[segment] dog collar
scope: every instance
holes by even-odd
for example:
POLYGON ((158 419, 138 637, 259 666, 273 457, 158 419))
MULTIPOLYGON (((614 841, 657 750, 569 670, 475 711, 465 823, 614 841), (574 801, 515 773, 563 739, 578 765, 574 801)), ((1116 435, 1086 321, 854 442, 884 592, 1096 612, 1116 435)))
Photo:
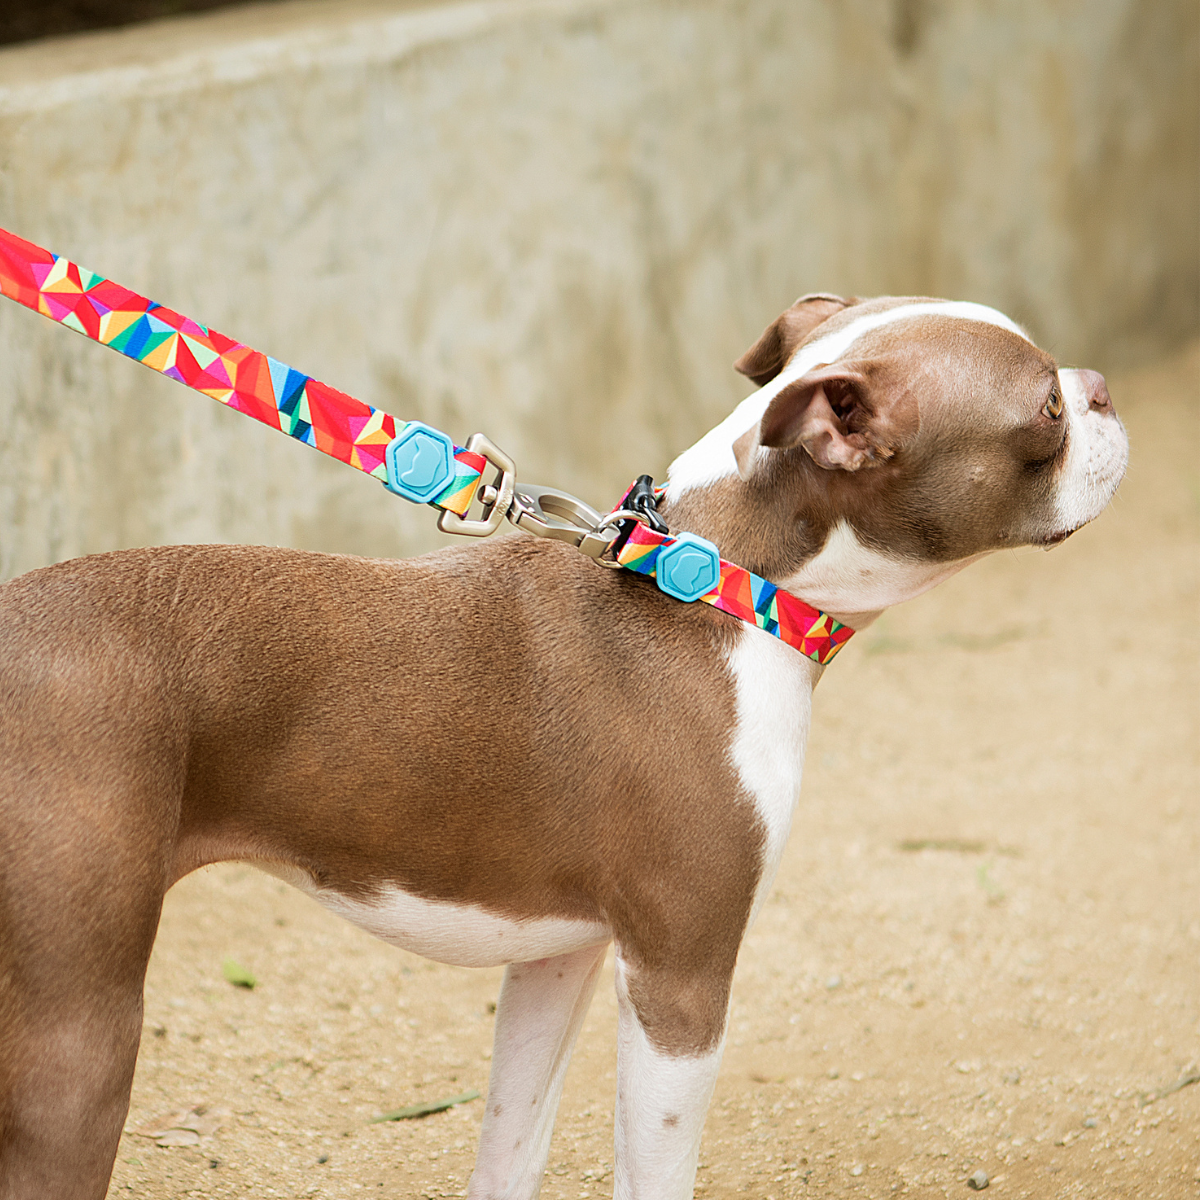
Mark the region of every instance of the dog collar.
POLYGON ((829 664, 855 631, 761 576, 722 558, 713 542, 688 532, 672 535, 654 510, 664 490, 655 488, 648 476, 642 476, 632 485, 607 521, 622 516, 621 535, 610 551, 614 565, 653 578, 661 591, 683 602, 700 601, 743 620, 776 637, 821 665, 829 664))
POLYGON ((663 592, 685 602, 702 601, 771 633, 821 665, 830 661, 855 631, 761 577, 724 560, 711 542, 687 532, 672 536, 654 511, 656 499, 651 480, 641 477, 613 512, 603 517, 577 498, 551 488, 517 488, 513 461, 478 432, 461 448, 443 433, 418 421, 404 422, 41 247, 0 229, 0 293, 51 319, 379 480, 396 495, 441 509, 437 525, 445 532, 486 537, 506 518, 529 533, 570 543, 592 558, 654 578, 663 592), (466 515, 477 500, 482 517, 470 520, 466 515), (489 467, 497 472, 492 483, 482 482, 489 467))
POLYGON ((753 572, 722 559, 714 543, 688 532, 671 537, 639 523, 631 532, 614 560, 629 571, 654 577, 661 591, 685 602, 700 601, 739 618, 771 634, 821 665, 829 663, 853 634, 854 630, 753 572))

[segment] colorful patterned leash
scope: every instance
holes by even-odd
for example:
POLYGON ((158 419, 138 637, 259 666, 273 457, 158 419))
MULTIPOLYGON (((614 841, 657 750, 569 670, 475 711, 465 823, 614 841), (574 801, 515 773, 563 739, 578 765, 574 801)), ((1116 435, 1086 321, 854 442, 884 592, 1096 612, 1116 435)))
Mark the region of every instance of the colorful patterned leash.
POLYGON ((481 536, 497 528, 511 500, 513 464, 481 435, 474 435, 466 448, 458 447, 444 434, 419 422, 399 422, 392 416, 0 228, 0 291, 13 300, 381 481, 390 490, 414 502, 427 503, 442 510, 438 525, 447 531, 481 536), (497 484, 487 485, 495 497, 482 521, 464 520, 489 462, 500 470, 497 484))
POLYGON ((516 487, 514 462, 479 432, 472 435, 463 449, 439 431, 417 421, 404 422, 42 248, 0 228, 0 292, 19 303, 376 478, 397 495, 441 509, 437 527, 446 532, 486 537, 506 518, 528 533, 569 543, 596 560, 654 578, 663 592, 685 602, 702 601, 771 633, 818 663, 828 664, 855 631, 761 577, 722 559, 713 543, 687 532, 672 537, 655 511, 659 496, 648 477, 639 478, 612 512, 603 516, 574 496, 552 488, 516 487), (483 509, 478 520, 466 515, 476 500, 483 509), (497 472, 491 483, 481 479, 490 466, 497 472))

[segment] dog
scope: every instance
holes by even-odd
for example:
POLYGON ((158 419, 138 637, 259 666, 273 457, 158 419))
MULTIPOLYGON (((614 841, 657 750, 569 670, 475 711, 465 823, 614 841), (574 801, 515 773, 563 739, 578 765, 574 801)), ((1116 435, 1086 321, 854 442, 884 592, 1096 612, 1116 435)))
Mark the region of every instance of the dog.
MULTIPOLYGON (((143 978, 167 888, 202 865, 233 858, 260 865, 381 938, 446 964, 506 965, 471 1200, 537 1197, 567 1062, 610 942, 615 944, 619 1016, 614 1188, 617 1200, 690 1198, 703 1123, 720 1062, 737 948, 771 886, 796 805, 813 692, 824 668, 761 629, 704 605, 680 603, 631 573, 607 570, 562 544, 514 537, 401 562, 216 544, 120 551, 41 568, 0 587, 0 1196, 5 1200, 98 1200, 104 1195, 128 1106, 141 1029, 143 978)), ((672 465, 658 511, 672 529, 710 538, 725 556, 857 629, 996 549, 1055 545, 1103 511, 1123 475, 1128 443, 1100 374, 1061 368, 1006 316, 980 305, 907 297, 857 301, 819 293, 801 298, 735 364, 759 389, 672 465)))

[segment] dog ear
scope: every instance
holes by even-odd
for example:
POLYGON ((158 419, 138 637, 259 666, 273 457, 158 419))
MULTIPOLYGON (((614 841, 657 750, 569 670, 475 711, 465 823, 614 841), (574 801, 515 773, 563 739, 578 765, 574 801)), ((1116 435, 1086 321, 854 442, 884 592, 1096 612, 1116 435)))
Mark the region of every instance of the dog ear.
POLYGON ((858 303, 856 298, 846 299, 832 294, 812 293, 801 297, 766 329, 755 344, 735 362, 734 369, 750 378, 761 387, 776 376, 788 362, 795 350, 817 326, 846 307, 858 303))
POLYGON ((899 433, 872 402, 868 374, 852 364, 824 365, 783 388, 770 402, 759 424, 734 442, 734 453, 743 479, 751 473, 759 446, 773 450, 801 446, 819 467, 828 470, 854 471, 885 462, 895 454, 899 433))

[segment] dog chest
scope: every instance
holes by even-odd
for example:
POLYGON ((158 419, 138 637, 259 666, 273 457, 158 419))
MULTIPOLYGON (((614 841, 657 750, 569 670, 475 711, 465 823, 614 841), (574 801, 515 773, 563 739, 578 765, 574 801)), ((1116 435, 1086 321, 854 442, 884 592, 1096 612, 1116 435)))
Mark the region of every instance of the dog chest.
POLYGON ((736 722, 730 753, 740 782, 752 800, 764 833, 762 866, 751 915, 752 922, 771 885, 786 843, 799 793, 811 712, 812 691, 824 668, 787 647, 768 634, 747 625, 727 656, 734 680, 736 699, 736 722))

